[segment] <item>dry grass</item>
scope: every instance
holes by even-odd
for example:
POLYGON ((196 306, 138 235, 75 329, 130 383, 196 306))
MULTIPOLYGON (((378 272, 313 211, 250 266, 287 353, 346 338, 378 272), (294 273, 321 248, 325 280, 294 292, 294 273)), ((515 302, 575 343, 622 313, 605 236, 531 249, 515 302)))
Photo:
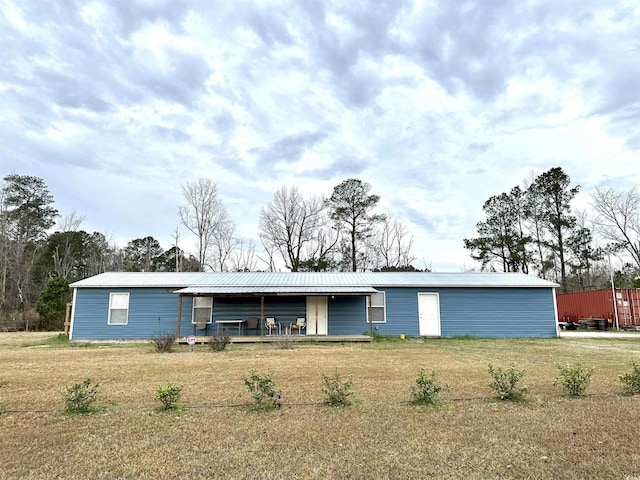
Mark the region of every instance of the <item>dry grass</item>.
POLYGON ((640 342, 633 340, 563 339, 551 340, 490 340, 464 339, 328 345, 324 344, 297 345, 292 351, 268 345, 231 345, 225 352, 215 353, 205 346, 179 347, 172 354, 154 354, 152 344, 69 346, 51 339, 56 335, 11 334, 12 338, 0 336, 0 400, 0 458, 0 478, 78 478, 121 479, 202 478, 310 478, 314 479, 425 478, 628 478, 640 476, 640 457, 637 443, 639 398, 619 396, 618 374, 629 369, 630 359, 640 360, 640 342), (498 403, 490 400, 488 365, 505 366, 512 362, 526 372, 525 382, 531 389, 531 401, 525 404, 498 403), (240 376, 250 371, 273 372, 283 397, 283 409, 258 414, 236 405, 250 402, 240 376), (84 416, 62 416, 64 388, 89 377, 100 384, 100 413, 84 416), (405 403, 420 367, 435 371, 438 379, 452 386, 441 408, 412 407, 405 403), (557 363, 579 361, 596 369, 586 398, 569 399, 553 383, 557 363), (336 372, 353 376, 355 394, 360 401, 356 408, 334 409, 322 406, 322 375, 336 372), (182 401, 186 408, 180 413, 156 413, 155 389, 170 382, 184 385, 182 401))

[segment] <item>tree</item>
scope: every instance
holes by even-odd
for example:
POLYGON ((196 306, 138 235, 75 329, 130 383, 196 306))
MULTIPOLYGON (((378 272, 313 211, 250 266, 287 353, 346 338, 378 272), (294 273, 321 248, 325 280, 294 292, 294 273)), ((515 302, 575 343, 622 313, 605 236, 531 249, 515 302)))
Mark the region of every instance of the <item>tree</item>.
POLYGON ((163 252, 159 242, 151 236, 147 237, 131 240, 124 249, 124 257, 125 269, 128 271, 134 271, 151 272, 156 271, 157 267, 158 258, 163 252))
POLYGON ((214 236, 221 226, 230 220, 226 209, 218 196, 216 183, 209 179, 201 178, 194 182, 187 182, 181 187, 187 204, 179 208, 179 214, 182 224, 197 237, 198 247, 198 261, 202 271, 205 267, 210 249, 214 241, 214 236))
POLYGON ((313 196, 308 199, 304 199, 295 186, 290 188, 283 186, 274 195, 272 202, 266 207, 261 210, 259 223, 260 227, 260 239, 266 251, 278 252, 285 263, 285 267, 294 272, 299 271, 315 259, 326 257, 327 253, 336 245, 337 237, 327 242, 327 234, 323 229, 328 223, 322 198, 313 196))
POLYGON ((549 234, 546 244, 558 258, 560 274, 560 280, 562 291, 566 288, 567 267, 566 248, 565 242, 576 223, 575 217, 571 215, 571 202, 579 191, 580 186, 570 187, 570 177, 559 167, 555 167, 538 176, 529 188, 529 194, 536 198, 541 208, 542 222, 549 234))
POLYGON ((233 263, 233 256, 237 249, 242 249, 242 241, 235 236, 236 232, 236 224, 230 219, 220 223, 213 235, 211 261, 207 264, 215 271, 224 271, 235 270, 233 263))
POLYGON ((528 273, 528 268, 530 256, 527 247, 531 240, 529 236, 525 235, 523 227, 524 207, 523 193, 519 187, 514 187, 509 194, 505 193, 491 197, 482 205, 486 216, 485 222, 478 222, 476 226, 479 236, 471 239, 464 239, 464 245, 466 249, 472 250, 471 257, 481 262, 483 270, 497 261, 504 272, 513 272, 520 271, 528 273))
POLYGON ((347 235, 348 242, 342 250, 344 258, 342 264, 346 265, 348 263, 351 271, 357 271, 365 252, 359 251, 360 246, 365 245, 372 235, 376 224, 384 220, 384 215, 371 213, 377 205, 380 199, 379 195, 369 194, 370 184, 351 177, 335 187, 331 196, 325 203, 329 209, 331 218, 337 223, 339 229, 347 235))
POLYGON ((595 191, 592 195, 592 206, 596 214, 595 227, 603 238, 614 243, 615 247, 626 250, 635 265, 636 269, 640 270, 640 196, 635 188, 624 191, 617 191, 611 188, 602 188, 595 191))
POLYGON ((405 226, 390 213, 381 222, 377 235, 375 237, 375 248, 377 259, 375 269, 395 269, 409 266, 415 259, 411 254, 411 249, 413 242, 413 237, 410 236, 405 226))
POLYGON ((3 252, 0 269, 2 273, 0 298, 8 309, 25 308, 32 304, 39 292, 34 283, 33 272, 38 261, 42 246, 47 237, 47 230, 53 226, 59 211, 51 206, 53 198, 43 180, 38 177, 12 174, 4 177, 4 185, 2 189, 2 212, 1 228, 3 252))
POLYGON ((78 280, 84 277, 86 250, 91 237, 84 231, 63 231, 52 233, 49 237, 43 252, 42 264, 42 268, 50 274, 66 279, 68 281, 78 280))
POLYGON ((45 289, 38 298, 36 305, 36 309, 40 316, 41 320, 40 328, 47 330, 62 330, 66 311, 66 305, 71 299, 71 291, 68 283, 63 277, 55 277, 48 282, 45 289))

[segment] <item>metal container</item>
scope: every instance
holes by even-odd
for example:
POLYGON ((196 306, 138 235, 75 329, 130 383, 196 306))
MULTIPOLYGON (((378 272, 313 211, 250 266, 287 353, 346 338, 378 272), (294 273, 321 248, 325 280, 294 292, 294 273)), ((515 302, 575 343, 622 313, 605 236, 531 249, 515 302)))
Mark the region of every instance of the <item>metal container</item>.
POLYGON ((610 289, 603 289, 591 291, 557 294, 558 321, 562 322, 571 321, 579 324, 579 319, 605 319, 610 326, 615 326, 616 318, 620 328, 640 326, 640 289, 615 289, 615 293, 610 289))

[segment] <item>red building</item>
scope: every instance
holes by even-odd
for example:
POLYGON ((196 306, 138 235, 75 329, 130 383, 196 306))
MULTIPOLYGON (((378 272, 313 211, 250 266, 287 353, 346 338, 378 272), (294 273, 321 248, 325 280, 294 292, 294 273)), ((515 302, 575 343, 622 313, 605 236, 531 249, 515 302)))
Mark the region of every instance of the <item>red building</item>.
POLYGON ((571 321, 578 323, 579 319, 594 318, 606 319, 613 328, 617 317, 620 328, 640 326, 640 289, 615 289, 615 294, 612 289, 605 289, 591 291, 557 294, 558 321, 571 321))

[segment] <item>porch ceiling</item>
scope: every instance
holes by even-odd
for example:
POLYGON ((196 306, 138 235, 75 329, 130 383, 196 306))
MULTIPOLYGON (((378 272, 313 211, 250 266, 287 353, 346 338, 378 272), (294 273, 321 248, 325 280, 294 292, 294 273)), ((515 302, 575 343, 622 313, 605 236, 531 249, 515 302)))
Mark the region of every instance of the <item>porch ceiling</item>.
POLYGON ((258 286, 199 286, 195 287, 189 287, 177 290, 173 293, 192 295, 243 295, 248 296, 255 295, 260 296, 265 295, 278 295, 282 296, 305 295, 332 295, 353 296, 370 295, 379 292, 375 288, 366 286, 258 286))

